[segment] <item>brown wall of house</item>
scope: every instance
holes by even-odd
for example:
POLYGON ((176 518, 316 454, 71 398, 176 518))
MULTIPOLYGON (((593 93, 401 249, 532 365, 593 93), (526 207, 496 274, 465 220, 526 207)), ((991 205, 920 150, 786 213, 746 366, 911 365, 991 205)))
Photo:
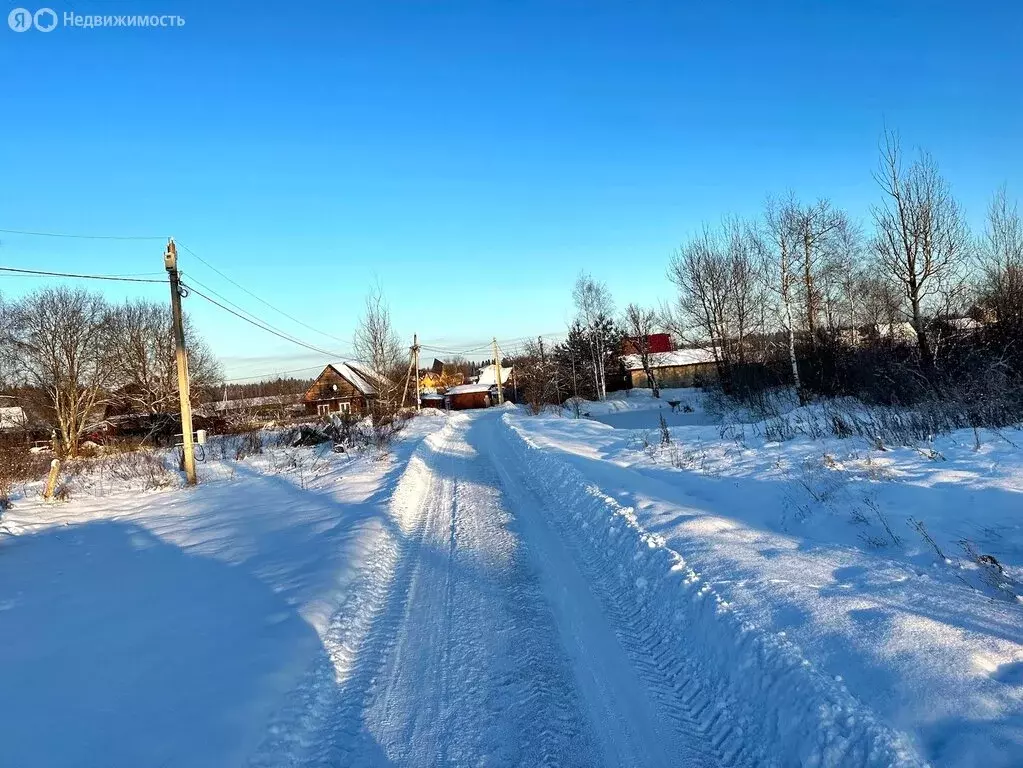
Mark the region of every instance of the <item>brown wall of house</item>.
POLYGON ((460 410, 490 407, 489 392, 468 392, 466 393, 461 393, 450 396, 452 410, 460 410))
POLYGON ((367 403, 364 397, 360 395, 352 398, 340 398, 326 399, 315 401, 306 401, 304 404, 306 414, 314 416, 319 413, 319 406, 323 404, 327 405, 330 413, 343 411, 342 403, 348 403, 350 413, 357 415, 364 415, 367 411, 367 403))
MULTIPOLYGON (((698 377, 708 381, 716 379, 716 369, 714 363, 701 363, 692 365, 667 367, 655 369, 658 385, 665 388, 680 387, 694 387, 694 380, 698 377)), ((629 372, 633 388, 648 388, 648 381, 645 373, 642 369, 629 372)))

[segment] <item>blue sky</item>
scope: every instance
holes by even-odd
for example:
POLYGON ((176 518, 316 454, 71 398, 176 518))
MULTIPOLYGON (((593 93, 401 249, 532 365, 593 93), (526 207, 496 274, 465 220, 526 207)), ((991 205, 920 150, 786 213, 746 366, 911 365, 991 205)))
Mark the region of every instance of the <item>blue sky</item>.
MULTIPOLYGON (((990 193, 1002 182, 1023 198, 1023 7, 1017 2, 683 2, 351 0, 286 4, 53 0, 57 14, 178 14, 186 26, 172 29, 57 29, 50 33, 0 31, 0 68, 6 81, 0 100, 0 228, 119 235, 174 235, 226 274, 308 324, 348 340, 370 284, 381 281, 400 331, 446 347, 560 331, 571 315, 570 285, 582 268, 610 285, 618 303, 654 303, 672 294, 663 272, 670 253, 692 230, 727 213, 755 214, 769 192, 828 197, 864 221, 878 194, 870 175, 884 123, 933 153, 977 226, 990 193)), ((121 274, 160 270, 161 242, 64 240, 1 235, 0 265, 121 274)), ((257 331, 194 298, 185 303, 232 376, 287 370, 324 359, 257 331)), ((232 300, 315 345, 346 355, 347 346, 277 316, 183 253, 182 269, 232 300)), ((163 298, 163 286, 103 286, 112 297, 133 293, 163 298)), ((11 295, 38 285, 31 278, 0 278, 0 290, 11 295)))

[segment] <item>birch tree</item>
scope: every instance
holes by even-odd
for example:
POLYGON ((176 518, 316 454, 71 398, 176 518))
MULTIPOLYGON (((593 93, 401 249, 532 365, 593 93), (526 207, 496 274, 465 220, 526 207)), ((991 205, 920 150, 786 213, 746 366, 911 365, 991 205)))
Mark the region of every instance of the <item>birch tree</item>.
POLYGON ((596 281, 588 273, 581 273, 577 279, 573 291, 573 297, 579 321, 587 331, 594 379, 598 400, 605 400, 607 395, 606 378, 606 364, 609 351, 607 329, 614 312, 614 303, 606 284, 596 281))
POLYGON ((773 287, 780 301, 780 317, 786 335, 788 358, 794 385, 801 405, 809 400, 801 379, 796 350, 796 328, 793 308, 795 284, 797 279, 794 270, 795 253, 797 245, 797 207, 792 197, 783 203, 769 198, 765 215, 766 237, 761 241, 767 269, 774 272, 773 287))

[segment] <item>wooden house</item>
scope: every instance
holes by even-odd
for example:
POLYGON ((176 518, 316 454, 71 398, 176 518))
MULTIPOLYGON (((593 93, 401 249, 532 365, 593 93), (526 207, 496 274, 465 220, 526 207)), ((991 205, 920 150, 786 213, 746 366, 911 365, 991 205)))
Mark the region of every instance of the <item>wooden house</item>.
POLYGON ((312 384, 302 398, 306 414, 311 415, 326 415, 330 413, 348 413, 361 415, 377 411, 382 404, 380 395, 391 387, 391 383, 382 375, 354 363, 329 364, 312 384))

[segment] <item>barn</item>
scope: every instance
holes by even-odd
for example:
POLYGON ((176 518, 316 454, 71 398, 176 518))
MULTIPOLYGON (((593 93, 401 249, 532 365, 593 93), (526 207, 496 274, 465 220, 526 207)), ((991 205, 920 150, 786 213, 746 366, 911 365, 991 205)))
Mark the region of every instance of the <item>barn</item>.
POLYGON ((344 363, 327 365, 303 396, 303 405, 307 415, 326 415, 330 413, 347 413, 361 415, 377 411, 382 403, 380 394, 391 386, 391 382, 382 375, 354 363, 344 363))
MULTIPOLYGON (((704 348, 693 348, 650 354, 648 362, 656 377, 658 385, 665 388, 698 386, 701 381, 713 380, 716 376, 715 358, 712 350, 704 348)), ((628 374, 632 387, 648 387, 648 382, 640 354, 623 356, 622 361, 628 374)))

